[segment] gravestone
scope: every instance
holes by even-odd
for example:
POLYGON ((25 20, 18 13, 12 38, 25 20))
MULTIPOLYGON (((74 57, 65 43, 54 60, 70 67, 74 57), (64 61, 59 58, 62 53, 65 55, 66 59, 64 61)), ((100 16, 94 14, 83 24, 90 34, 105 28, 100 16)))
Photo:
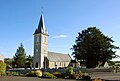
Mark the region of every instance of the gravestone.
POLYGON ((109 64, 106 62, 105 61, 104 68, 109 68, 109 64))

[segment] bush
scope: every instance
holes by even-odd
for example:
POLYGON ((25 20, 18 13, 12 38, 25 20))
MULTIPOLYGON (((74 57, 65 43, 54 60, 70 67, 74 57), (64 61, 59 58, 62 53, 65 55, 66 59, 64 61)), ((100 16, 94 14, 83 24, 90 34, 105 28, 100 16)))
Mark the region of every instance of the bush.
POLYGON ((6 64, 4 62, 0 62, 0 76, 5 76, 6 74, 6 64))
POLYGON ((58 78, 62 78, 62 76, 60 72, 53 72, 53 75, 57 77, 58 78))
POLYGON ((74 79, 79 79, 90 80, 91 78, 87 73, 83 73, 81 71, 75 72, 77 73, 74 72, 70 75, 69 76, 67 75, 66 74, 65 78, 74 79))
POLYGON ((86 73, 84 73, 82 77, 82 79, 89 80, 92 78, 86 73))
POLYGON ((9 76, 17 76, 20 75, 16 72, 7 72, 5 73, 9 76))
POLYGON ((26 74, 26 76, 31 77, 36 77, 35 71, 31 71, 31 72, 26 74))
POLYGON ((43 72, 43 73, 42 77, 45 78, 58 78, 52 74, 48 72, 43 72))
POLYGON ((41 70, 37 70, 35 71, 31 71, 31 72, 26 74, 26 76, 31 77, 42 77, 42 71, 41 70))
POLYGON ((73 68, 74 67, 68 67, 66 70, 66 75, 69 76, 70 76, 74 73, 73 68))
POLYGON ((74 75, 73 73, 73 78, 76 79, 82 79, 83 73, 80 71, 76 72, 74 75))
POLYGON ((40 70, 36 70, 35 73, 36 76, 38 77, 42 77, 42 71, 40 70))
POLYGON ((88 75, 84 76, 83 74, 82 79, 89 80, 92 78, 88 75))

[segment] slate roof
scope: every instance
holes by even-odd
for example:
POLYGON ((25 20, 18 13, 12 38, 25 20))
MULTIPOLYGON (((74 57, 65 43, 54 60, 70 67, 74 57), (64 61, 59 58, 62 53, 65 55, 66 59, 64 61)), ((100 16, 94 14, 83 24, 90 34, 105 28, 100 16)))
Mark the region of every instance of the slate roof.
POLYGON ((68 54, 64 54, 52 52, 48 52, 48 60, 54 62, 70 62, 71 60, 70 56, 68 54))
POLYGON ((48 34, 47 30, 45 28, 44 18, 43 15, 41 15, 40 20, 38 26, 39 27, 35 30, 34 34, 42 33, 47 34, 48 34))

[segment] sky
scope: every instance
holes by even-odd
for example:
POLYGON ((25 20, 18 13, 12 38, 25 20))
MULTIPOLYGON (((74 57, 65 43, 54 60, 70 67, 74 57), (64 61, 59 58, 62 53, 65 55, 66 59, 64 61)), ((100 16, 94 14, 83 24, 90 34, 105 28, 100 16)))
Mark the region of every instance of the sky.
MULTIPOLYGON (((89 27, 93 27, 94 26, 98 28, 102 31, 104 35, 111 37, 116 42, 112 43, 120 47, 120 37, 119 33, 120 29, 120 0, 0 0, 0 54, 4 55, 6 59, 7 57, 12 58, 15 54, 17 49, 21 42, 22 43, 23 43, 26 53, 26 55, 33 55, 33 34, 38 25, 41 14, 42 12, 43 14, 46 28, 48 29, 49 37, 49 48, 48 46, 49 51, 71 54, 72 52, 70 49, 75 42, 76 37, 78 36, 78 32, 80 32, 85 29, 89 27)), ((120 50, 117 50, 116 54, 120 56, 120 50)), ((117 60, 120 60, 120 58, 117 58, 117 60)))

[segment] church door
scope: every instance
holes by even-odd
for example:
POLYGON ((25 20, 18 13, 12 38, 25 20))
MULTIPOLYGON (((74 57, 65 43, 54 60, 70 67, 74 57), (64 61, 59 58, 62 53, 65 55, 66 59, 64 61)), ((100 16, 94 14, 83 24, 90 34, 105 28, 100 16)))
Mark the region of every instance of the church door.
POLYGON ((36 63, 35 66, 35 68, 38 68, 38 63, 36 63))

